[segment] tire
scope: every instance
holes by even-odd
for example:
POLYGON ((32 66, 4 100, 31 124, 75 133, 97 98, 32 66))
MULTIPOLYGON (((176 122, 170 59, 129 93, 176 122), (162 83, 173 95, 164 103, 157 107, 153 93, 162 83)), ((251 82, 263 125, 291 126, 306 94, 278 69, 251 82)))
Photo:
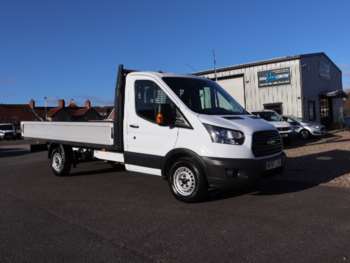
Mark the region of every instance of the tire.
POLYGON ((306 140, 306 139, 310 138, 311 135, 309 131, 305 129, 304 129, 300 131, 300 135, 302 139, 306 140))
POLYGON ((69 147, 65 147, 61 145, 61 146, 54 148, 51 153, 50 160, 50 166, 55 176, 66 176, 70 174, 70 172, 72 164, 72 158, 73 154, 72 153, 72 149, 69 147))
POLYGON ((208 194, 208 184, 205 176, 202 171, 201 166, 197 163, 195 159, 189 158, 180 158, 170 168, 168 173, 169 179, 168 181, 170 189, 175 198, 181 201, 188 202, 195 202, 202 201, 206 199, 208 194))

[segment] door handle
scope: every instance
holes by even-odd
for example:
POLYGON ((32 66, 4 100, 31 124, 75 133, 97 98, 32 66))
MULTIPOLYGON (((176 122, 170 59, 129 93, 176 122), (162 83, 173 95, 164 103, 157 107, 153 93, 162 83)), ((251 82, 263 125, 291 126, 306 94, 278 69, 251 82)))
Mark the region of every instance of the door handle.
POLYGON ((134 124, 130 124, 132 125, 129 125, 129 127, 134 128, 139 128, 139 126, 134 124))

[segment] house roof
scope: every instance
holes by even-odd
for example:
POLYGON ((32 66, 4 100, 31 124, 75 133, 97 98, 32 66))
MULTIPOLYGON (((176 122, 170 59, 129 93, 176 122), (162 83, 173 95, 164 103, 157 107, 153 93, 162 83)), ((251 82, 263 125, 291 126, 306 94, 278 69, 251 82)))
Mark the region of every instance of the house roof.
POLYGON ((42 118, 45 114, 45 109, 43 108, 44 109, 39 108, 31 109, 29 105, 25 104, 0 104, 0 122, 7 121, 29 121, 38 120, 38 117, 42 118))
MULTIPOLYGON (((264 65, 273 63, 277 63, 287 61, 295 60, 303 58, 319 56, 323 56, 324 57, 334 66, 341 72, 341 71, 337 65, 323 52, 319 52, 317 53, 313 53, 296 55, 283 57, 275 58, 267 60, 259 61, 243 64, 234 65, 225 67, 218 68, 217 67, 216 72, 221 72, 231 70, 239 69, 256 66, 264 65)), ((194 75, 202 75, 214 73, 216 71, 213 69, 209 70, 207 70, 191 73, 194 75)))
POLYGON ((53 117, 58 113, 61 111, 65 111, 66 112, 71 116, 75 117, 79 117, 83 116, 90 111, 96 111, 97 114, 100 114, 93 108, 79 107, 75 105, 74 106, 70 106, 62 108, 59 108, 59 107, 51 109, 48 113, 48 117, 53 117))
POLYGON ((48 117, 52 117, 57 114, 57 113, 63 109, 65 108, 54 108, 50 110, 49 110, 47 115, 48 117))

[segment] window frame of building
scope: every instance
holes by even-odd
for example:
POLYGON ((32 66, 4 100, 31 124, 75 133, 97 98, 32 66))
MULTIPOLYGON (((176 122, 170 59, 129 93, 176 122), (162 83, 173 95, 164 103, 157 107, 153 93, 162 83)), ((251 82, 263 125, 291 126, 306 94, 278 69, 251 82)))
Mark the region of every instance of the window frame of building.
POLYGON ((283 103, 281 102, 277 102, 275 103, 269 103, 263 104, 264 109, 267 110, 273 110, 278 113, 278 114, 283 115, 283 103), (280 110, 276 110, 275 106, 279 107, 280 110))

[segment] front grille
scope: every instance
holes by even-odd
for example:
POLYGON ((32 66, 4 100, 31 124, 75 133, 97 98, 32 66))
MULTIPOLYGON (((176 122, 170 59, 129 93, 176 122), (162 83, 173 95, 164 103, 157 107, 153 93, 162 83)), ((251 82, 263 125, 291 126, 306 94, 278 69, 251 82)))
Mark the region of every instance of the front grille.
POLYGON ((268 130, 270 131, 263 131, 255 132, 253 135, 252 146, 252 150, 255 156, 258 157, 265 156, 281 152, 282 150, 282 143, 281 138, 278 132, 273 130, 268 130))
POLYGON ((278 129, 277 127, 278 131, 288 131, 292 128, 288 127, 278 127, 278 129))

